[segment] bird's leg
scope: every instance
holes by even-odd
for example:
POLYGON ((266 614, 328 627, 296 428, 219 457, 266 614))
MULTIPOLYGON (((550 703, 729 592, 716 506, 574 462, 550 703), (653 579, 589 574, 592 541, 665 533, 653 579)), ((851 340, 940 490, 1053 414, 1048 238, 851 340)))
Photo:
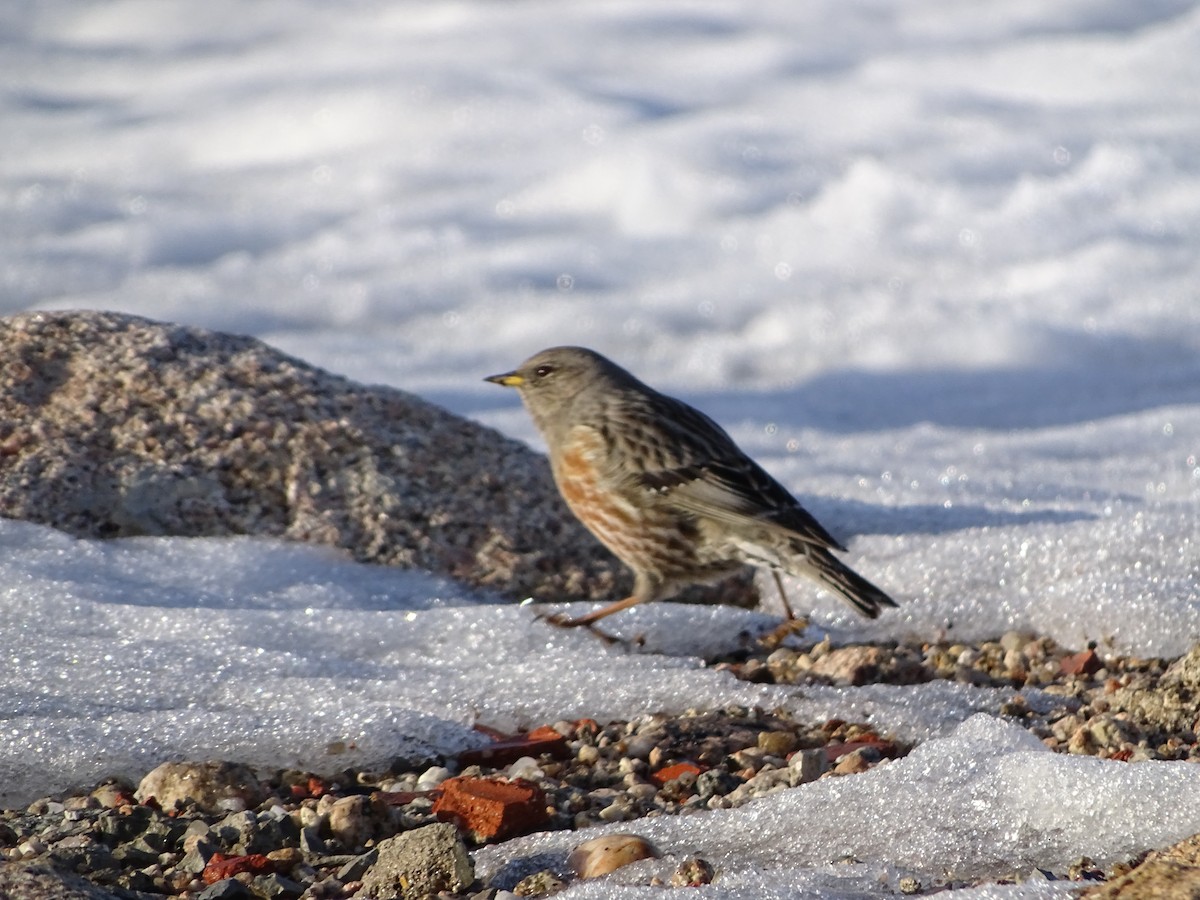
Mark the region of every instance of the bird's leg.
MULTIPOLYGON (((655 599, 662 589, 662 584, 641 573, 636 573, 633 593, 626 598, 579 617, 568 617, 560 613, 543 617, 547 623, 563 628, 586 627, 607 643, 625 642, 596 628, 595 623, 606 617, 634 606, 655 599)), ((637 642, 641 643, 643 639, 639 638, 637 642)))
POLYGON ((789 603, 780 574, 776 569, 770 569, 779 592, 780 597, 786 612, 786 619, 793 620, 796 618, 789 603))
POLYGON ((789 604, 780 574, 773 568, 772 573, 787 615, 786 619, 782 623, 759 639, 759 643, 764 647, 770 650, 777 648, 788 636, 802 632, 808 627, 808 620, 796 618, 789 604))
POLYGON ((569 618, 560 613, 543 617, 545 621, 558 627, 591 627, 601 619, 643 602, 644 598, 636 592, 631 596, 579 617, 569 618))

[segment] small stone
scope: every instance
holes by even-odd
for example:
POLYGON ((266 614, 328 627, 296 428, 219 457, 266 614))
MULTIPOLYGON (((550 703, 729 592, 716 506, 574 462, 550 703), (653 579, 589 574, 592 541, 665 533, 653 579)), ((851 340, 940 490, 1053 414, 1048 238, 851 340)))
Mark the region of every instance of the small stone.
POLYGON ((207 865, 209 861, 217 852, 217 846, 203 836, 197 835, 185 842, 185 854, 176 866, 180 869, 195 875, 201 873, 207 865))
POLYGON ((136 839, 147 831, 155 819, 160 817, 161 813, 148 806, 134 806, 102 811, 96 823, 97 836, 110 846, 125 843, 136 839))
POLYGON ((1067 675, 1092 675, 1100 671, 1103 667, 1103 663, 1095 651, 1090 649, 1064 658, 1060 662, 1060 671, 1067 675))
POLYGON ((69 812, 100 808, 101 805, 97 799, 89 795, 77 796, 69 797, 64 800, 64 810, 69 812))
POLYGON ((542 896, 554 893, 565 888, 567 884, 550 870, 543 870, 528 876, 515 885, 511 893, 518 897, 531 897, 542 896))
POLYGON ((707 801, 714 797, 727 795, 739 787, 742 781, 723 769, 712 769, 697 776, 695 784, 696 795, 702 800, 707 801))
POLYGON ((919 893, 922 889, 922 884, 918 879, 911 876, 906 876, 899 879, 898 887, 901 893, 907 895, 911 895, 919 893))
POLYGON ((328 826, 333 837, 339 841, 344 848, 353 851, 362 847, 374 836, 375 826, 371 813, 370 799, 363 795, 351 795, 339 799, 334 802, 328 814, 328 826))
POLYGON ((197 895, 196 900, 258 900, 248 887, 236 879, 229 878, 212 884, 197 895))
POLYGON ((126 782, 118 780, 112 780, 101 784, 92 791, 90 796, 104 808, 115 808, 120 806, 129 805, 135 802, 134 789, 132 785, 126 782))
POLYGON ((1021 650, 1031 640, 1031 636, 1014 630, 1011 630, 1004 633, 1000 638, 999 643, 1002 649, 1007 652, 1017 650, 1021 650))
POLYGON ((142 868, 158 862, 159 851, 148 847, 140 840, 119 845, 112 852, 113 857, 124 866, 128 868, 142 868))
POLYGON ((831 649, 815 661, 811 669, 811 674, 829 679, 835 683, 856 686, 864 684, 877 676, 884 654, 882 648, 871 646, 851 646, 837 649, 831 649))
POLYGON ((257 813, 248 810, 229 815, 212 826, 211 831, 215 839, 228 853, 235 855, 264 854, 295 839, 296 829, 291 817, 265 813, 257 813))
POLYGON ((774 675, 771 669, 763 660, 756 658, 751 658, 744 663, 736 670, 738 678, 743 681, 759 684, 768 684, 774 682, 774 675))
POLYGON ((789 761, 789 767, 797 773, 795 784, 809 783, 816 780, 829 770, 830 762, 827 754, 824 748, 813 748, 796 751, 789 761))
POLYGON ((42 855, 47 851, 46 845, 36 838, 30 838, 17 845, 18 858, 23 859, 28 859, 42 855))
POLYGON ((227 762, 194 762, 172 763, 168 762, 157 767, 143 778, 134 796, 141 804, 153 797, 163 809, 171 810, 178 804, 191 802, 204 812, 240 811, 259 805, 266 797, 266 791, 248 766, 227 762))
POLYGON ((319 823, 301 829, 300 836, 300 848, 302 852, 312 855, 321 856, 328 854, 329 850, 328 846, 319 834, 319 823))
POLYGON ((510 779, 523 779, 531 781, 535 781, 544 777, 545 772, 533 757, 523 756, 516 760, 504 769, 504 776, 510 779))
POLYGON ((1073 881, 1105 881, 1104 871, 1096 865, 1091 858, 1084 856, 1072 863, 1068 870, 1068 878, 1073 881))
POLYGON ((342 866, 337 873, 338 879, 343 882, 359 881, 377 860, 379 855, 377 849, 373 848, 367 852, 356 857, 342 866))
POLYGON ((293 880, 275 873, 257 876, 253 881, 251 886, 254 894, 265 900, 295 900, 304 893, 305 887, 293 880))
POLYGON ((636 811, 630 799, 623 795, 617 795, 610 804, 601 810, 598 815, 599 819, 603 822, 613 822, 630 820, 636 817, 636 811))
POLYGON ((799 741, 795 734, 785 731, 765 731, 758 734, 757 747, 770 755, 780 757, 786 757, 797 748, 799 741))
POLYGON ((474 882, 474 867, 459 833, 451 824, 439 823, 412 830, 382 841, 377 845, 378 858, 362 879, 362 897, 381 898, 399 897, 403 900, 415 900, 440 891, 461 892, 474 882))
POLYGON ((625 756, 634 759, 646 760, 658 744, 658 736, 651 734, 641 734, 631 737, 626 743, 625 756))
POLYGON ((689 856, 682 861, 671 877, 671 885, 675 887, 696 887, 712 883, 715 876, 715 868, 706 860, 697 856, 689 856))
POLYGON ((833 774, 838 775, 858 774, 867 771, 870 767, 870 763, 865 752, 865 748, 860 748, 843 756, 833 768, 833 774))
POLYGON ((429 791, 438 787, 449 778, 451 773, 447 768, 440 766, 433 766, 425 770, 419 777, 416 786, 416 791, 429 791))
POLYGON ((643 837, 634 834, 620 833, 595 838, 578 845, 568 857, 568 866, 582 878, 595 878, 609 873, 638 860, 649 858, 658 858, 661 854, 653 844, 643 837))

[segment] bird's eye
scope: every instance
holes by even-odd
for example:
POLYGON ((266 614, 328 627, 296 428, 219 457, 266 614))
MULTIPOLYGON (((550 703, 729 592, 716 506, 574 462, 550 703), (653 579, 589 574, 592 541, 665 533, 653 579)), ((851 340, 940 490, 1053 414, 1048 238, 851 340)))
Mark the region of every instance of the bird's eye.
POLYGON ((539 378, 545 378, 553 372, 555 371, 554 367, 549 365, 541 365, 535 369, 535 375, 539 378))

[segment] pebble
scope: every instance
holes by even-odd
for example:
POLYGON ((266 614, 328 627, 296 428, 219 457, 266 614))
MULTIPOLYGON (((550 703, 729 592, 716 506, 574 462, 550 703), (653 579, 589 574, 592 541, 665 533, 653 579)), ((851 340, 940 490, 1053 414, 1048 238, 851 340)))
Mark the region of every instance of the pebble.
MULTIPOLYGON (((274 871, 242 876, 256 888, 286 900, 298 884, 307 898, 340 900, 359 888, 378 863, 377 847, 362 848, 434 824, 433 797, 414 793, 420 783, 444 790, 454 762, 389 773, 339 772, 321 776, 295 772, 234 778, 235 784, 258 784, 258 801, 239 811, 193 798, 174 803, 170 815, 135 801, 129 785, 113 781, 73 796, 42 798, 19 810, 0 811, 0 857, 16 863, 39 860, 51 852, 107 889, 161 894, 238 892, 247 886, 232 878, 206 886, 197 879, 216 854, 262 853, 274 871), (384 787, 405 792, 401 797, 365 792, 384 787)), ((824 777, 851 777, 909 749, 861 722, 798 722, 781 712, 732 708, 640 717, 628 722, 563 721, 545 729, 562 738, 563 753, 505 759, 503 766, 471 765, 463 775, 486 780, 519 772, 538 790, 539 829, 560 829, 738 806, 766 793, 788 789, 824 777)), ((1000 711, 1058 751, 1134 762, 1146 759, 1200 760, 1194 708, 1186 702, 1200 681, 1200 647, 1176 661, 1106 657, 1102 669, 1089 664, 1073 674, 1063 671, 1062 660, 1079 654, 1046 639, 1012 633, 1005 642, 880 644, 870 656, 881 680, 902 683, 939 677, 1011 690, 1000 711), (1020 692, 1019 675, 1009 669, 1018 653, 1028 666, 1027 680, 1047 675, 1036 696, 1020 692)), ((837 658, 841 649, 827 642, 812 648, 776 647, 761 657, 774 678, 810 679, 814 660, 837 658)), ((501 896, 489 885, 463 887, 481 897, 501 896)))
POLYGON ((432 766, 424 771, 418 778, 416 785, 416 791, 429 791, 438 787, 452 775, 448 768, 440 766, 432 766))
POLYGON ((681 862, 671 877, 670 884, 674 887, 697 887, 711 883, 715 875, 715 868, 706 860, 697 856, 688 856, 681 862))
POLYGON ((554 893, 566 887, 566 882, 549 870, 542 870, 524 878, 513 888, 512 895, 519 897, 536 897, 554 893))
POLYGON ((602 876, 631 863, 648 858, 658 858, 661 854, 651 842, 637 834, 618 833, 595 838, 579 844, 568 857, 568 866, 581 878, 588 879, 602 876))
POLYGON ((327 820, 330 833, 345 849, 352 851, 362 848, 373 836, 375 829, 369 798, 362 795, 351 795, 334 801, 329 811, 327 820))
POLYGON ((236 763, 223 762, 166 762, 154 769, 143 778, 134 795, 137 801, 143 803, 152 798, 164 809, 171 809, 179 805, 193 804, 205 812, 240 811, 261 803, 266 794, 253 771, 247 766, 236 763))

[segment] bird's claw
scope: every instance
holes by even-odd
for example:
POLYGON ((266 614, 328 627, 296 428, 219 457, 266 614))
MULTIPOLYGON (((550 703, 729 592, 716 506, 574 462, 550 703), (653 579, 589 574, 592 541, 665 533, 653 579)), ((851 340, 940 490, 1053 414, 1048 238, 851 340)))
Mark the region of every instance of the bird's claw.
MULTIPOLYGON (((618 644, 628 645, 630 642, 602 631, 586 619, 573 618, 561 613, 535 613, 535 618, 544 622, 549 625, 560 628, 569 628, 584 627, 607 645, 618 644)), ((640 644, 644 643, 644 637, 639 636, 634 643, 640 644)))
POLYGON ((788 637, 802 633, 809 625, 808 618, 785 618, 779 625, 758 639, 758 643, 767 650, 773 650, 779 647, 788 637))

